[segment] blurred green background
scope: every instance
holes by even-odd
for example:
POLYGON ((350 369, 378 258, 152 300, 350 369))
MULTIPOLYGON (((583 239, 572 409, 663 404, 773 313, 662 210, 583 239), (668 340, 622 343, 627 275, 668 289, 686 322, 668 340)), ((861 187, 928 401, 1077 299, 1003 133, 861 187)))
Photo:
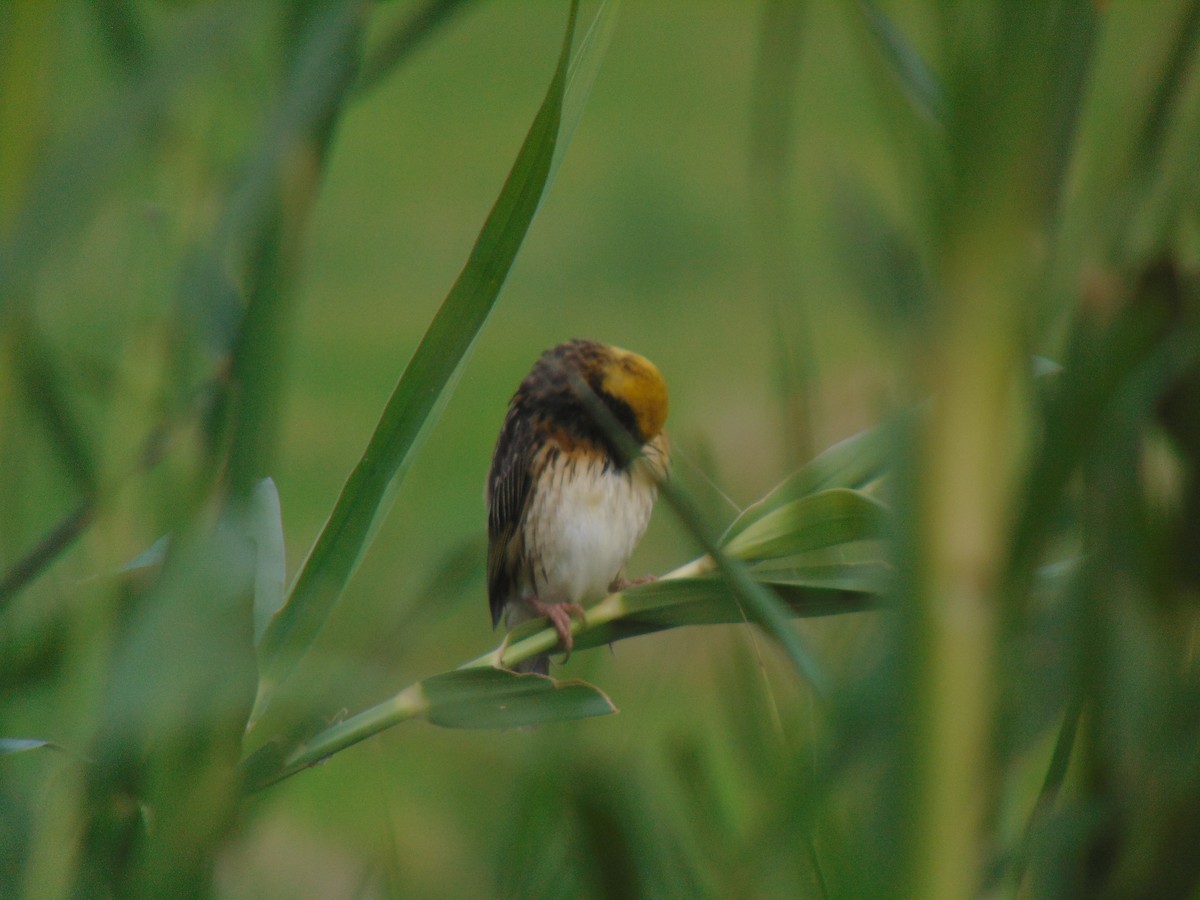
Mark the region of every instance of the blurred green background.
MULTIPOLYGON (((247 619, 209 639, 176 627, 171 611, 219 595, 226 564, 180 550, 178 568, 118 570, 164 534, 202 531, 229 485, 226 376, 248 297, 276 297, 273 353, 246 381, 262 385, 265 471, 278 487, 290 582, 361 456, 392 390, 468 256, 551 81, 567 15, 566 2, 362 3, 62 2, 0 8, 0 290, 0 564, 10 577, 0 613, 0 737, 53 742, 0 757, 0 895, 138 894, 154 886, 228 897, 525 896, 908 896, 1013 895, 1128 896, 1132 884, 1195 896, 1196 864, 1160 865, 1198 825, 1196 581, 1175 559, 1193 553, 1196 458, 1186 435, 1194 400, 1195 281, 1169 278, 1170 327, 1123 323, 1119 308, 1147 308, 1145 271, 1165 257, 1173 274, 1196 269, 1197 3, 1164 3, 1143 17, 1130 4, 1054 3, 1013 12, 1001 4, 625 2, 580 123, 489 320, 366 556, 290 686, 289 701, 328 724, 495 647, 484 592, 484 479, 508 399, 541 350, 570 337, 594 337, 647 355, 669 382, 676 478, 716 531, 819 451, 947 388, 946 405, 899 437, 890 456, 901 475, 876 493, 898 509, 893 541, 870 549, 900 573, 886 591, 900 617, 861 612, 798 624, 838 689, 821 702, 767 635, 750 624, 678 629, 576 654, 551 674, 597 684, 621 714, 524 730, 468 731, 405 723, 242 801, 230 773, 253 682, 247 619), (348 28, 368 61, 423 10, 434 17, 396 64, 361 91, 317 72, 312 92, 290 90, 321 35, 348 28), (276 206, 254 174, 313 108, 312 146, 284 164, 276 206), (1034 353, 1077 364, 1087 384, 1046 401, 1025 373, 1034 353), (1083 707, 1096 698, 1071 801, 1048 819, 1063 772, 1083 707), (1105 559, 1071 583, 1034 581, 1034 563, 1105 559), (971 853, 938 863, 939 828, 964 836, 971 853), (239 243, 269 214, 282 224, 263 245, 239 243), (192 847, 156 848, 154 835, 198 834, 192 847), (1185 413, 1153 425, 1171 389, 1185 413), (1107 607, 1095 585, 1133 585, 1107 607), (31 578, 10 578, 34 554, 31 578)), ((663 573, 702 554, 689 529, 661 503, 629 573, 663 573)))

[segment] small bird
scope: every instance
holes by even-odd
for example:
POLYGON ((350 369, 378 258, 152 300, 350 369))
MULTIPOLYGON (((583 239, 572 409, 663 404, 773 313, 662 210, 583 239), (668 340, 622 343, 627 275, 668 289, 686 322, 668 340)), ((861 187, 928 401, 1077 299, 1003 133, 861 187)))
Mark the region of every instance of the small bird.
MULTIPOLYGON (((550 620, 565 651, 571 651, 570 617, 583 615, 582 605, 629 585, 624 581, 627 562, 648 523, 659 483, 669 470, 669 441, 663 429, 669 408, 666 384, 654 364, 640 355, 593 340, 576 339, 544 351, 511 400, 496 446, 487 482, 488 533, 488 594, 494 628, 504 614, 507 629, 542 615, 550 620), (642 449, 637 459, 627 460, 581 399, 581 384, 586 384, 642 449)), ((516 665, 517 670, 548 674, 548 656, 542 655, 516 665)))

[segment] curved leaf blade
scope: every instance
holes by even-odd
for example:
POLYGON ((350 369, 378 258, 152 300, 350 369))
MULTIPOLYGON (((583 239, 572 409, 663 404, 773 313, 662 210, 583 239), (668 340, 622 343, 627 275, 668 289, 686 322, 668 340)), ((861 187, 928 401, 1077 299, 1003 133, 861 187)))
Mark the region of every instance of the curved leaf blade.
POLYGON ((745 561, 781 558, 854 541, 885 537, 890 516, 883 504, 863 492, 836 487, 786 503, 766 514, 730 540, 723 548, 731 555, 745 561))
MULTIPOLYGON (((665 581, 638 588, 635 597, 632 592, 624 598, 629 607, 623 615, 580 632, 575 639, 575 650, 582 650, 672 628, 699 625, 737 624, 751 621, 739 597, 722 578, 708 577, 665 581)), ((849 587, 843 586, 838 574, 831 572, 813 573, 811 585, 800 576, 794 581, 756 582, 764 589, 771 592, 791 618, 812 618, 866 611, 876 608, 879 603, 873 592, 882 581, 878 569, 868 573, 859 572, 853 580, 845 573, 841 573, 849 587)))
POLYGON ((859 489, 882 476, 886 468, 888 453, 893 440, 893 430, 905 420, 901 415, 901 420, 889 425, 881 425, 865 430, 834 445, 815 457, 764 497, 745 509, 727 529, 723 540, 727 542, 771 511, 784 504, 823 490, 834 488, 859 489))
POLYGON ((547 187, 558 140, 578 5, 577 0, 571 5, 563 46, 551 84, 503 187, 460 274, 405 369, 360 460, 348 480, 328 520, 297 577, 288 601, 268 626, 260 646, 262 676, 254 720, 259 719, 272 694, 296 667, 329 615, 359 563, 412 460, 442 408, 497 299, 547 187))

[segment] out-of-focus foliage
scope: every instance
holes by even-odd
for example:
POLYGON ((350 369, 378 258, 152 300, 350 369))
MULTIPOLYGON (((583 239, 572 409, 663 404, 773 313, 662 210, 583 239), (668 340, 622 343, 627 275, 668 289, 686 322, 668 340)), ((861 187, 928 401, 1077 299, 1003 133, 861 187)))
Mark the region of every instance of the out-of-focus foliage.
POLYGON ((0 896, 143 896, 1191 896, 1200 886, 1200 661, 1200 2, 805 3, 564 3, 19 1, 0 7, 0 896), (484 601, 482 481, 508 396, 541 349, 573 335, 603 338, 654 358, 671 384, 675 476, 632 568, 670 576, 603 600, 577 626, 576 652, 545 680, 492 668, 552 648, 554 633, 530 622, 495 650, 484 601))

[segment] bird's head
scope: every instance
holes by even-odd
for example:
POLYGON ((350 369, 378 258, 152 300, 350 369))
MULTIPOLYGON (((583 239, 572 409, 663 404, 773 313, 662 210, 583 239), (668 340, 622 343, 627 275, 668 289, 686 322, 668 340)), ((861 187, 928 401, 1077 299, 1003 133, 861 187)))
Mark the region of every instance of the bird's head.
POLYGON ((576 339, 559 344, 544 353, 522 386, 515 399, 547 414, 559 424, 572 426, 580 432, 608 446, 609 440, 601 432, 578 394, 578 381, 582 380, 608 408, 639 444, 647 444, 663 431, 669 408, 667 386, 655 364, 639 354, 593 340, 576 339))
POLYGON ((588 380, 597 394, 611 406, 623 404, 629 409, 636 425, 635 438, 644 443, 656 437, 664 427, 669 408, 667 387, 657 367, 646 358, 636 353, 619 348, 605 345, 598 368, 598 378, 588 380))

